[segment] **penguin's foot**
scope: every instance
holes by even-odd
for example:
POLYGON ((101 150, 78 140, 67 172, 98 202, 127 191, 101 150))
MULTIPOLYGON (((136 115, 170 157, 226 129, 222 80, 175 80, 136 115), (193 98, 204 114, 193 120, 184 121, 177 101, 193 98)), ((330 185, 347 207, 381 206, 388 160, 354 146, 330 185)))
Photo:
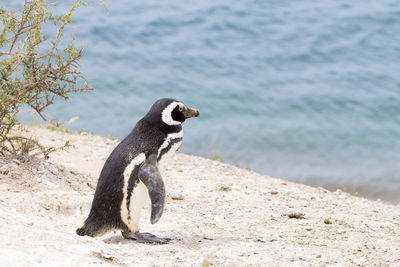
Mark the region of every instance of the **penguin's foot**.
POLYGON ((140 243, 146 243, 161 244, 165 244, 169 243, 172 239, 168 238, 161 238, 149 233, 143 232, 145 233, 137 232, 134 233, 121 231, 122 235, 125 239, 130 239, 135 240, 140 243))

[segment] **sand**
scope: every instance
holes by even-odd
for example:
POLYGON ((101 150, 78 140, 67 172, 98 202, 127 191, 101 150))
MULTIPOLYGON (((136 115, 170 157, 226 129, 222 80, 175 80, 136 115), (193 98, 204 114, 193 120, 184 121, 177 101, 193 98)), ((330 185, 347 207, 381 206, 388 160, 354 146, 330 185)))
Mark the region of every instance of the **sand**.
POLYGON ((80 226, 88 214, 98 176, 106 159, 118 141, 86 133, 74 134, 51 130, 41 127, 30 127, 31 134, 47 145, 60 146, 68 140, 74 146, 67 150, 54 152, 48 161, 39 160, 29 163, 0 158, 0 266, 88 266, 92 265, 113 266, 373 266, 400 266, 400 206, 360 198, 338 190, 334 192, 277 179, 208 159, 179 153, 164 176, 168 194, 164 214, 156 225, 150 225, 149 212, 150 201, 142 215, 140 224, 141 230, 174 240, 168 245, 151 245, 123 239, 119 232, 112 232, 104 236, 95 238, 77 236, 74 230, 80 226), (175 200, 180 193, 184 199, 175 200))

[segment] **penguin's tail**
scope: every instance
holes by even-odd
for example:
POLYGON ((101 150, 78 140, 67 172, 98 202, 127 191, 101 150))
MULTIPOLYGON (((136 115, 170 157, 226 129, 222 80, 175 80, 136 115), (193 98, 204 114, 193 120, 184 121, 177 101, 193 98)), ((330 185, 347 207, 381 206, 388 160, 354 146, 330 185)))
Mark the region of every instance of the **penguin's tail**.
POLYGON ((84 225, 76 230, 76 233, 81 236, 89 236, 94 237, 100 235, 105 232, 107 232, 101 227, 99 227, 93 224, 87 223, 84 224, 84 225))
POLYGON ((89 233, 89 232, 86 226, 85 225, 81 227, 76 230, 76 233, 81 236, 83 236, 87 235, 91 236, 89 233))

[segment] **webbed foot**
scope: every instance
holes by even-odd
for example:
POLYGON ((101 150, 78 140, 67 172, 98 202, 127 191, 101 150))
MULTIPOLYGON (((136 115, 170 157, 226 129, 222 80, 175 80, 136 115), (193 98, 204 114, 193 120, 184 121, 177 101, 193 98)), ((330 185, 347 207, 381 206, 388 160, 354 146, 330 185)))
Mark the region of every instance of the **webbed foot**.
POLYGON ((135 240, 140 243, 146 243, 161 244, 165 244, 169 243, 172 239, 168 238, 161 238, 149 233, 143 232, 145 233, 137 232, 134 233, 121 231, 122 235, 125 239, 130 239, 135 240))

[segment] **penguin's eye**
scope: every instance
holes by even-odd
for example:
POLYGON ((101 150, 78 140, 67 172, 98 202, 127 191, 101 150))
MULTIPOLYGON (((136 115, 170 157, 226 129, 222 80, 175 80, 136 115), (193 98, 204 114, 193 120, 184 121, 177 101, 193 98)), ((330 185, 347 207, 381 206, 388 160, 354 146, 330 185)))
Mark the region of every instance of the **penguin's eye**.
POLYGON ((179 111, 182 112, 183 108, 182 106, 179 106, 179 111))

